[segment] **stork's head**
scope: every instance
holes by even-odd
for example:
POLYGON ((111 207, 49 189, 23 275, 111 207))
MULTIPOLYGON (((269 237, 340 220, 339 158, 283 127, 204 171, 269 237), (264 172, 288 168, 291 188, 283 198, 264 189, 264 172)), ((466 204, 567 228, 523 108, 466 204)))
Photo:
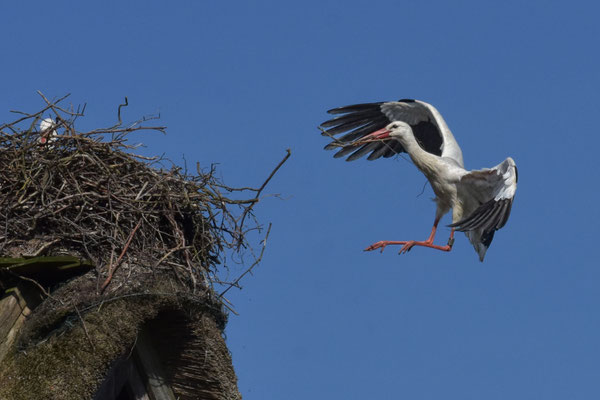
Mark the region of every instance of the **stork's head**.
POLYGON ((360 142, 362 143, 366 142, 370 142, 388 139, 396 139, 402 142, 407 136, 413 134, 411 127, 407 123, 400 121, 394 121, 389 124, 384 128, 376 131, 364 137, 360 142))

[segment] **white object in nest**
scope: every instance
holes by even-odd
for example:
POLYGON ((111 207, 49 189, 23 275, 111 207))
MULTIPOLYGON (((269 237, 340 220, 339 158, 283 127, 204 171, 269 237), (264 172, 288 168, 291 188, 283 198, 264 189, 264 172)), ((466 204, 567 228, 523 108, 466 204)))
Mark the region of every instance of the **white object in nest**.
POLYGON ((49 142, 53 142, 57 140, 57 133, 55 129, 52 129, 58 124, 51 118, 44 118, 40 123, 39 130, 40 128, 40 136, 39 140, 40 144, 45 145, 49 143, 49 142))

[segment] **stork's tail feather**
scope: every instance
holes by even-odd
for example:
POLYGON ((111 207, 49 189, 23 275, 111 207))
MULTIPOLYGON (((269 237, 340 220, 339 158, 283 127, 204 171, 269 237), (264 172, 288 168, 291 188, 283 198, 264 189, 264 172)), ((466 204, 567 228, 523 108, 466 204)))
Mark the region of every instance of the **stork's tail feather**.
POLYGON ((495 230, 487 231, 483 231, 479 230, 477 231, 471 231, 465 232, 466 235, 476 251, 478 253, 480 261, 483 262, 485 255, 487 251, 490 246, 495 234, 495 230))

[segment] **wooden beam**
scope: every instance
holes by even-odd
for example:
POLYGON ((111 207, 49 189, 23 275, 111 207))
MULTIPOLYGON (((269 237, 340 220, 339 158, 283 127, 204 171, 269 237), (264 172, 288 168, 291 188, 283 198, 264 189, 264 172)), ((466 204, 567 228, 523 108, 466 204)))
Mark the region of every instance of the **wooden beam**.
POLYGON ((145 379, 147 389, 151 400, 177 400, 171 388, 167 383, 166 376, 162 363, 152 344, 151 339, 146 331, 141 330, 138 335, 135 347, 134 354, 140 373, 145 379))
POLYGON ((18 332, 24 323, 27 316, 31 313, 31 309, 28 305, 25 297, 23 293, 23 288, 15 287, 6 291, 6 295, 0 301, 0 362, 4 358, 13 344, 17 336, 18 332))
POLYGON ((139 374, 137 367, 132 358, 118 360, 110 370, 92 399, 97 400, 112 400, 124 398, 135 400, 151 400, 148 394, 142 378, 139 374), (124 397, 122 391, 127 391, 124 397))

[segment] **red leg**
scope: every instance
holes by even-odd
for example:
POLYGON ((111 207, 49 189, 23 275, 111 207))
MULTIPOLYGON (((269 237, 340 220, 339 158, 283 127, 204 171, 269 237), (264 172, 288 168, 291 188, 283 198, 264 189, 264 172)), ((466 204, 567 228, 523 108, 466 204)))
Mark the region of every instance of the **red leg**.
POLYGON ((387 245, 403 245, 403 246, 398 254, 403 254, 411 250, 415 246, 420 246, 432 248, 437 249, 443 251, 450 251, 453 245, 454 241, 454 229, 451 230, 450 237, 446 246, 439 246, 433 244, 438 223, 439 223, 439 218, 436 218, 429 238, 425 241, 380 241, 373 244, 365 249, 365 251, 370 251, 375 250, 380 248, 382 253, 387 245))

